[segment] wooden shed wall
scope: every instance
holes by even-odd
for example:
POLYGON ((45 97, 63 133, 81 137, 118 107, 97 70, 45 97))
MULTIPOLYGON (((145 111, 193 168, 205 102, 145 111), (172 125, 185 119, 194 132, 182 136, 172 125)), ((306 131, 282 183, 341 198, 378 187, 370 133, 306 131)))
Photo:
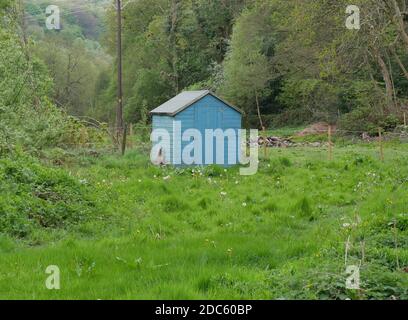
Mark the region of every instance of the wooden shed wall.
MULTIPOLYGON (((220 100, 210 95, 209 94, 186 109, 179 113, 174 117, 153 115, 153 129, 160 128, 166 129, 170 134, 170 145, 173 154, 173 135, 174 121, 179 121, 181 124, 181 131, 182 135, 187 129, 197 129, 201 132, 203 139, 203 164, 211 164, 204 161, 207 146, 204 144, 205 132, 206 129, 220 129, 224 130, 231 129, 235 130, 237 139, 234 142, 234 146, 230 145, 227 139, 224 140, 225 147, 224 150, 224 164, 228 165, 228 158, 234 159, 233 163, 238 164, 238 158, 237 154, 232 154, 235 149, 239 155, 240 141, 238 135, 238 129, 241 129, 241 125, 242 117, 240 113, 220 100)), ((189 142, 181 142, 181 150, 175 150, 174 154, 170 155, 170 162, 174 164, 181 163, 182 151, 191 141, 189 142)), ((215 138, 214 141, 214 158, 212 162, 216 164, 215 138)))

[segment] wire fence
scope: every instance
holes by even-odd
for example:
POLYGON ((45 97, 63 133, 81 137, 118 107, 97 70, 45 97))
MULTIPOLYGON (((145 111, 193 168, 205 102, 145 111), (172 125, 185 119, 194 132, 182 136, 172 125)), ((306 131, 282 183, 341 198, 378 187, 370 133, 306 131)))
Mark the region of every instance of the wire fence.
MULTIPOLYGON (((408 143, 408 126, 401 126, 401 132, 386 132, 382 128, 378 128, 378 133, 373 136, 368 135, 366 131, 360 130, 346 130, 333 128, 329 126, 328 131, 321 131, 316 133, 317 137, 316 141, 307 137, 299 138, 300 142, 295 142, 289 145, 269 146, 260 142, 260 139, 264 139, 265 132, 259 131, 259 135, 257 140, 260 158, 269 158, 275 154, 270 150, 290 149, 301 156, 303 153, 312 159, 320 159, 325 158, 330 161, 335 159, 346 152, 350 154, 370 156, 384 161, 390 158, 390 152, 394 156, 408 156, 408 152, 394 144, 386 143, 389 141, 395 141, 399 143, 408 143)), ((60 147, 68 149, 75 149, 85 155, 96 155, 106 153, 112 154, 129 151, 135 151, 147 156, 149 155, 153 144, 150 140, 150 135, 152 131, 152 126, 147 124, 128 124, 123 128, 115 126, 108 126, 104 128, 105 135, 103 139, 99 141, 88 141, 81 143, 61 143, 60 147)), ((247 147, 251 147, 251 142, 247 136, 247 147)), ((288 138, 281 138, 290 140, 295 138, 292 137, 288 138)), ((92 126, 98 126, 94 122, 92 126)))

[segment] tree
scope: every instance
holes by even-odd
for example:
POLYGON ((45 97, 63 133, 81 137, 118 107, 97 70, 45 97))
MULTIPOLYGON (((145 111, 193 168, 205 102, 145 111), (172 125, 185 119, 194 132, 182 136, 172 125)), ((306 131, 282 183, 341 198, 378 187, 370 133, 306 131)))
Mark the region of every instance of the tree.
POLYGON ((28 59, 24 51, 23 44, 16 33, 14 17, 10 16, 8 24, 1 25, 0 33, 0 153, 11 148, 17 144, 29 149, 42 147, 54 144, 58 141, 64 129, 65 115, 58 110, 50 101, 49 96, 52 89, 52 82, 43 63, 36 57, 28 59))
POLYGON ((254 8, 246 9, 238 19, 234 27, 230 48, 224 65, 225 81, 221 91, 228 99, 248 112, 252 112, 252 108, 243 103, 255 105, 259 121, 260 127, 264 128, 260 107, 260 99, 268 92, 268 84, 273 78, 271 66, 269 58, 267 54, 269 48, 267 38, 273 32, 270 24, 271 8, 267 3, 259 3, 254 8))
MULTIPOLYGON (((207 88, 206 82, 210 80, 214 75, 215 66, 221 64, 224 59, 227 46, 231 33, 233 20, 249 0, 219 1, 197 0, 160 0, 154 1, 140 0, 128 5, 124 12, 123 37, 124 71, 125 115, 128 121, 139 121, 147 110, 151 110, 181 91, 197 84, 202 90, 207 88)), ((105 43, 109 45, 111 54, 114 55, 114 18, 113 14, 108 14, 109 28, 105 43)), ((115 85, 114 79, 108 89, 103 95, 108 94, 115 85)))
MULTIPOLYGON (((344 105, 343 97, 349 94, 345 91, 351 87, 364 89, 360 94, 365 94, 365 102, 359 97, 360 106, 366 110, 369 103, 374 112, 398 114, 396 106, 401 95, 403 95, 405 85, 400 79, 399 68, 404 72, 404 63, 407 55, 402 53, 401 42, 397 25, 392 22, 395 16, 395 12, 389 1, 377 0, 360 0, 353 2, 360 8, 361 30, 347 30, 344 25, 346 17, 345 10, 350 2, 341 0, 335 2, 329 1, 311 2, 296 0, 289 3, 281 2, 281 7, 286 9, 287 17, 282 19, 282 15, 278 15, 276 21, 281 21, 284 36, 279 42, 275 62, 286 81, 290 79, 298 81, 311 80, 317 80, 325 87, 330 86, 337 90, 328 90, 326 95, 333 94, 338 96, 337 102, 333 105, 326 105, 325 99, 320 102, 317 101, 325 96, 309 96, 329 113, 333 113, 337 103, 338 111, 349 112, 353 109, 348 105, 344 105), (374 104, 372 99, 373 95, 377 98, 374 104), (363 81, 371 85, 360 85, 363 81), (371 86, 371 93, 365 89, 371 86), (383 91, 379 99, 377 93, 383 91)), ((353 108, 358 108, 357 104, 352 104, 353 108)), ((285 89, 285 95, 289 92, 285 89)))

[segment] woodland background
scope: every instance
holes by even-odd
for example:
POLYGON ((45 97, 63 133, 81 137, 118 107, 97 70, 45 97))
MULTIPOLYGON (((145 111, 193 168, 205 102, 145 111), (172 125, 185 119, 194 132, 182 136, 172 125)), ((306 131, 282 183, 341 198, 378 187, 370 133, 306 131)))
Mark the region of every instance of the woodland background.
MULTIPOLYGON (((145 125, 150 122, 148 112, 183 90, 210 89, 244 110, 246 127, 274 127, 305 124, 320 121, 336 123, 344 129, 375 132, 378 126, 392 130, 401 120, 408 97, 408 17, 406 0, 357 0, 353 2, 361 11, 361 30, 348 30, 345 26, 347 1, 223 0, 216 1, 202 0, 138 0, 128 4, 123 13, 124 91, 125 121, 145 125)), ((35 105, 41 110, 33 119, 43 115, 43 111, 90 118, 113 125, 115 118, 117 77, 115 68, 116 54, 116 15, 110 0, 79 1, 60 1, 63 28, 59 31, 45 29, 45 8, 50 4, 43 0, 36 0, 24 2, 2 0, 1 58, 2 81, 1 92, 3 109, 12 103, 14 108, 21 107, 17 114, 7 111, 7 117, 28 119, 22 113, 30 113, 35 105)))

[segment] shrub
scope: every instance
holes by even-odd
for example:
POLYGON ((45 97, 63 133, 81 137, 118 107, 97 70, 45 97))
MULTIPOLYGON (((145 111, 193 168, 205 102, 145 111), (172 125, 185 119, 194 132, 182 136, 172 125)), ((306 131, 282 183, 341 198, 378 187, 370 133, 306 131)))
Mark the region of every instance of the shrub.
POLYGON ((397 126, 399 122, 398 118, 392 114, 385 116, 377 112, 370 107, 361 107, 363 108, 358 108, 347 114, 342 117, 339 122, 339 127, 343 130, 354 132, 366 132, 373 136, 378 134, 378 128, 380 127, 386 131, 393 131, 397 126))
POLYGON ((64 170, 45 167, 36 160, 30 157, 19 154, 0 159, 0 232, 17 238, 27 238, 34 229, 45 229, 66 228, 89 218, 95 205, 90 196, 87 186, 69 175, 64 170))

